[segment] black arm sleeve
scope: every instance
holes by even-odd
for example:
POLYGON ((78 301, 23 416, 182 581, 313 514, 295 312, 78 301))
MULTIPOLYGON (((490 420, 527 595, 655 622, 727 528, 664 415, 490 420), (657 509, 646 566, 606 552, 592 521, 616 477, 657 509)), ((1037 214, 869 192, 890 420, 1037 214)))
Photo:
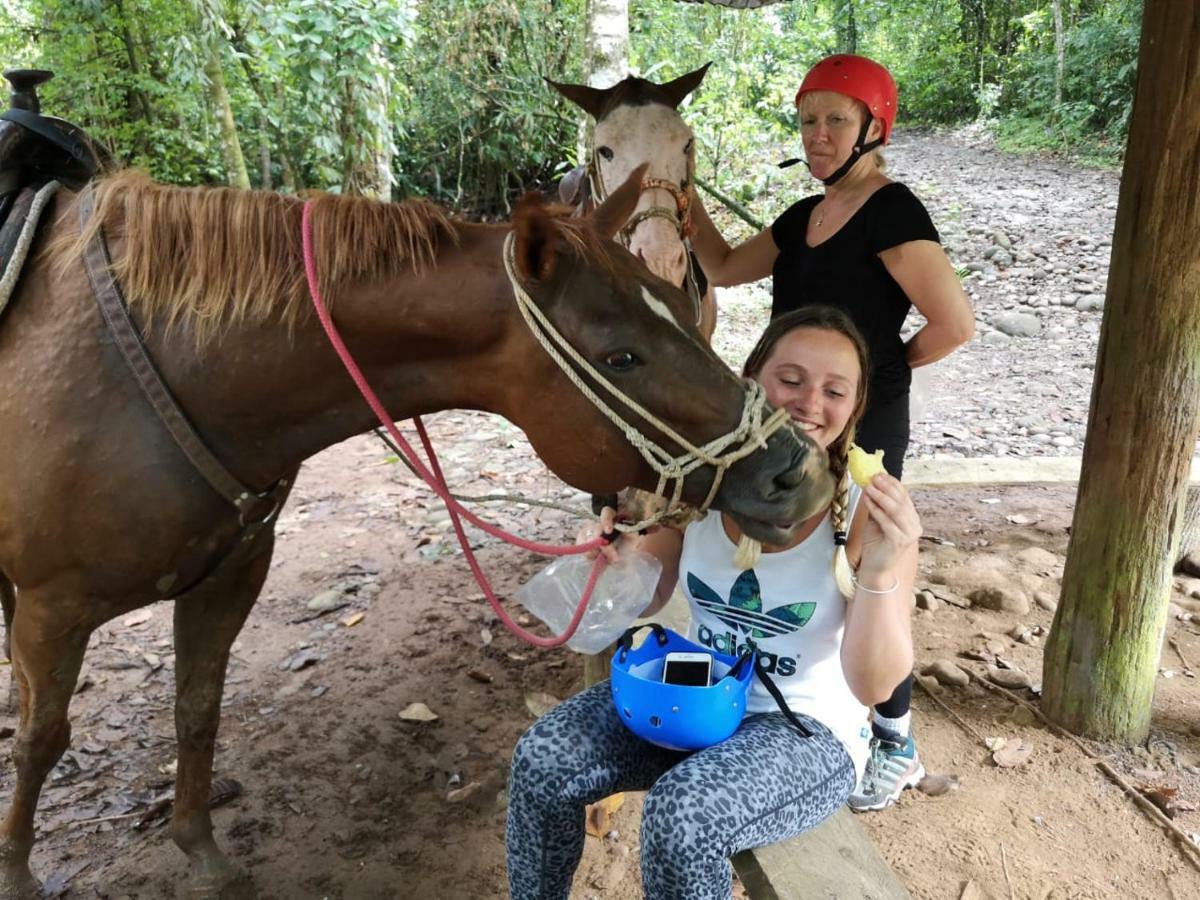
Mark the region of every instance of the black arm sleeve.
POLYGON ((872 216, 869 231, 870 252, 876 254, 908 242, 919 240, 927 240, 940 243, 940 237, 925 207, 904 184, 892 183, 879 190, 872 198, 872 216))

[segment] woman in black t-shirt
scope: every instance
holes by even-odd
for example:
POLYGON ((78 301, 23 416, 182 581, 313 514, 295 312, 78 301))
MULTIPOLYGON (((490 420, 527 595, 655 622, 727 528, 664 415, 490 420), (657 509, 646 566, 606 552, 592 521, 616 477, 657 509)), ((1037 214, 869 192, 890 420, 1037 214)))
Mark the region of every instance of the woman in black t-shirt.
MULTIPOLYGON (((806 162, 812 174, 825 185, 825 193, 804 198, 791 206, 767 229, 733 249, 721 236, 698 201, 693 206, 693 246, 708 280, 716 286, 737 285, 773 275, 772 317, 804 305, 821 304, 845 309, 867 340, 871 362, 867 409, 857 429, 857 442, 869 451, 883 449, 886 471, 899 479, 909 440, 909 389, 912 369, 942 359, 974 334, 974 315, 924 207, 908 188, 885 177, 878 148, 890 138, 896 112, 897 90, 886 68, 864 57, 840 53, 822 60, 808 72, 796 96, 806 162), (898 334, 912 304, 927 323, 905 343, 898 334)), ((905 787, 915 785, 923 773, 910 732, 911 676, 886 703, 875 707, 873 754, 863 779, 848 803, 857 810, 880 809, 896 800, 905 787)))

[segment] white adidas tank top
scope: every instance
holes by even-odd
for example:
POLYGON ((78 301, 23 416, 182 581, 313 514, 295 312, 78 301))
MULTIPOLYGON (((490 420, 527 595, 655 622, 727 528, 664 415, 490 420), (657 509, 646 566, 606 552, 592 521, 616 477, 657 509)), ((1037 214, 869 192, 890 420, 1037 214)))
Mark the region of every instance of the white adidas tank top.
MULTIPOLYGON (((856 699, 845 680, 840 658, 846 603, 837 588, 832 569, 833 529, 828 513, 807 540, 789 550, 762 554, 755 568, 742 572, 732 564, 736 546, 725 533, 719 513, 714 512, 686 528, 680 564, 680 586, 691 609, 690 640, 716 651, 737 656, 751 638, 765 659, 767 670, 794 713, 808 715, 826 725, 848 750, 860 778, 868 755, 869 728, 867 708, 856 699)), ((753 679, 748 700, 747 712, 779 712, 777 704, 758 679, 753 679)), ((850 522, 862 491, 852 483, 850 490, 850 522)))

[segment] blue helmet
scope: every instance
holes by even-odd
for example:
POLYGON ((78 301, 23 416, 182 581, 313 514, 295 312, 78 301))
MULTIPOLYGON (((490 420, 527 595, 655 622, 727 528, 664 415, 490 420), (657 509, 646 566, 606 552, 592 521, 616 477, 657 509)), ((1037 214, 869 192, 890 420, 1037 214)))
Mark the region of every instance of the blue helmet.
POLYGON ((748 691, 755 671, 753 652, 736 658, 693 643, 676 633, 657 624, 628 629, 619 641, 611 663, 611 691, 619 718, 632 732, 648 742, 672 750, 693 751, 719 743, 735 733, 745 714, 748 691), (715 682, 707 687, 668 684, 661 682, 666 654, 679 651, 701 652, 712 656, 715 682), (650 627, 655 631, 636 649, 632 649, 633 634, 641 627, 650 627))

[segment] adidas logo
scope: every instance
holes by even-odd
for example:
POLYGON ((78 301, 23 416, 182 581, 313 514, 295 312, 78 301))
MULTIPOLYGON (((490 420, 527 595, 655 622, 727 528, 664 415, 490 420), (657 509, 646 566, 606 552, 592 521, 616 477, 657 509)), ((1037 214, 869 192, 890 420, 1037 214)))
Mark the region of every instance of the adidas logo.
POLYGON ((761 591, 756 575, 752 569, 742 573, 735 582, 727 602, 714 590, 693 574, 688 572, 687 581, 688 589, 699 606, 716 617, 736 632, 740 631, 755 640, 778 637, 795 632, 808 623, 816 609, 816 602, 799 602, 775 608, 766 613, 762 611, 761 591))

